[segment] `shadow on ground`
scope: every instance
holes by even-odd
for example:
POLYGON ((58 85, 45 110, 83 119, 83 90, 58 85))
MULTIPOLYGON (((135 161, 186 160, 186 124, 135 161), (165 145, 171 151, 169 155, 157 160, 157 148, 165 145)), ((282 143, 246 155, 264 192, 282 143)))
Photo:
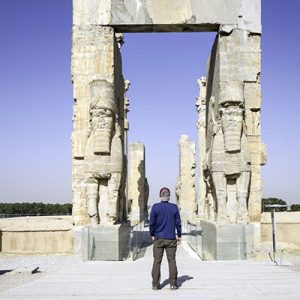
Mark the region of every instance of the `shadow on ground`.
POLYGON ((143 244, 141 248, 137 254, 135 260, 137 260, 143 258, 145 255, 147 248, 153 244, 151 243, 146 243, 144 244, 143 244))
POLYGON ((0 270, 0 275, 2 275, 6 273, 13 271, 11 270, 0 270))
MULTIPOLYGON (((188 275, 183 275, 177 278, 177 283, 178 287, 180 287, 184 284, 183 283, 189 280, 195 279, 194 278, 188 275)), ((163 288, 169 284, 170 283, 169 279, 167 279, 161 284, 161 288, 163 288)))

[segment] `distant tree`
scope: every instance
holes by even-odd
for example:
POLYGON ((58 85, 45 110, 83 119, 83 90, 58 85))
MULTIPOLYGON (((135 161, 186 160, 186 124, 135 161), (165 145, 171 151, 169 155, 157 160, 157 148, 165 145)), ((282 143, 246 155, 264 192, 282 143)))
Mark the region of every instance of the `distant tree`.
POLYGON ((291 206, 291 211, 300 211, 300 204, 294 204, 292 205, 291 206))
POLYGON ((64 204, 53 204, 38 202, 40 203, 30 203, 24 202, 26 203, 0 203, 0 214, 7 215, 51 215, 68 215, 72 214, 72 204, 68 203, 64 204))
MULTIPOLYGON (((277 204, 282 205, 288 205, 287 204, 284 200, 277 198, 263 198, 262 201, 262 212, 270 212, 272 209, 273 208, 265 207, 267 205, 273 205, 277 204)), ((280 208, 276 208, 275 211, 278 212, 283 211, 287 211, 287 206, 286 207, 280 208)))
POLYGON ((67 204, 63 204, 61 207, 61 210, 62 214, 68 214, 66 215, 72 214, 72 204, 66 203, 67 204))

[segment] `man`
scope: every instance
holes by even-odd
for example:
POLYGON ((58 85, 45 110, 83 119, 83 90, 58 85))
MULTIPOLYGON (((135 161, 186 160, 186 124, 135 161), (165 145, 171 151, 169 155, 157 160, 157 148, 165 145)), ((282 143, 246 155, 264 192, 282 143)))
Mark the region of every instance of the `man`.
POLYGON ((165 187, 161 189, 159 194, 161 202, 153 205, 150 216, 150 232, 153 242, 153 255, 154 259, 152 271, 152 289, 157 290, 161 289, 160 282, 160 269, 164 251, 166 250, 169 267, 169 273, 170 289, 174 290, 178 289, 177 282, 177 276, 176 255, 177 245, 179 245, 181 240, 181 221, 179 211, 177 205, 169 203, 170 197, 170 190, 165 187), (177 232, 177 237, 175 234, 175 227, 177 232))

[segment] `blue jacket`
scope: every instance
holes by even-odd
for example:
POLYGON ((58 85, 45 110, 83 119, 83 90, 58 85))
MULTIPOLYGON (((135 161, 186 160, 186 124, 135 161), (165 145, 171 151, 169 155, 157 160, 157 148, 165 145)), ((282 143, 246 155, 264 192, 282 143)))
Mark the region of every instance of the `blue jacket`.
POLYGON ((182 230, 181 229, 181 221, 179 211, 177 205, 167 202, 162 201, 159 203, 154 204, 151 210, 149 228, 150 226, 150 232, 151 236, 160 239, 176 239, 175 229, 176 227, 177 235, 180 239, 182 230))

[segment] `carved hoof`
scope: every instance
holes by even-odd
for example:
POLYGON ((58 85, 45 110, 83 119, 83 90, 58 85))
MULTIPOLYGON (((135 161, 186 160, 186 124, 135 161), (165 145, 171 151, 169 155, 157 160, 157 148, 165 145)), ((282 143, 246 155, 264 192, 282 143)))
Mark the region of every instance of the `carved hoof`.
POLYGON ((228 216, 219 216, 218 214, 217 220, 217 224, 222 225, 228 224, 230 223, 229 218, 228 216))
POLYGON ((238 216, 237 220, 237 224, 240 224, 245 225, 249 223, 249 219, 248 216, 245 216, 241 217, 243 216, 238 216))
POLYGON ((95 225, 99 224, 99 220, 97 216, 96 215, 94 216, 90 216, 90 224, 95 225))

